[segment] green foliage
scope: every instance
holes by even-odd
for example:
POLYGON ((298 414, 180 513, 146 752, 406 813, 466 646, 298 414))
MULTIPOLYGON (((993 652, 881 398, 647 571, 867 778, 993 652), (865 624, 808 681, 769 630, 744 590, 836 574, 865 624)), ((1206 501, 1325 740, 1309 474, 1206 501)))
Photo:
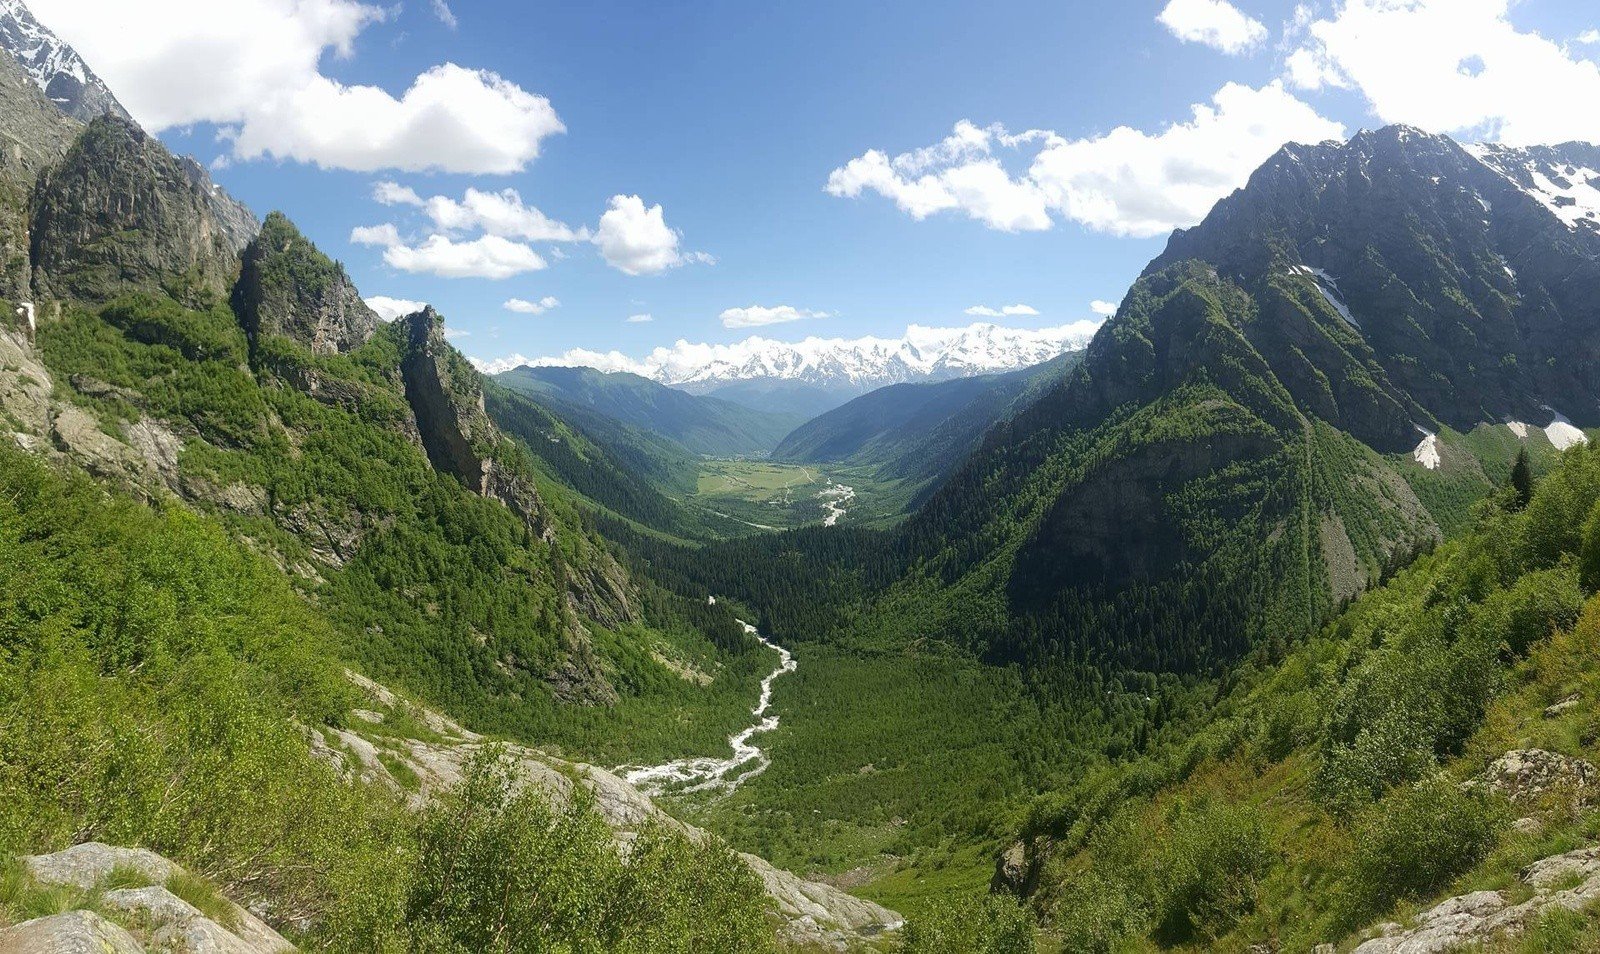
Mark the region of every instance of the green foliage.
POLYGON ((1516 496, 1516 501, 1519 508, 1526 507, 1531 500, 1533 491, 1533 477, 1530 459, 1525 447, 1520 449, 1513 467, 1510 480, 1510 485, 1516 496))
POLYGON ((419 866, 407 905, 414 946, 437 952, 524 951, 737 952, 769 950, 760 880, 728 851, 714 845, 697 847, 681 836, 654 829, 644 833, 625 857, 618 854, 606 825, 582 803, 557 811, 533 791, 515 791, 514 777, 491 748, 470 764, 462 785, 425 812, 419 830, 419 866))
POLYGON ((931 908, 925 915, 907 923, 901 948, 902 954, 1032 954, 1038 949, 1033 921, 1026 909, 1013 900, 998 896, 989 896, 977 901, 944 903, 931 908))
POLYGON ((1356 828, 1346 881, 1346 897, 1355 917, 1349 923, 1353 928, 1364 918, 1379 915, 1400 899, 1425 899, 1482 860, 1496 843, 1500 827, 1509 819, 1505 811, 1480 793, 1463 791, 1452 779, 1437 776, 1397 789, 1372 808, 1356 828))
POLYGON ((1192 806, 1182 806, 1156 856, 1149 875, 1157 887, 1153 914, 1158 936, 1168 942, 1215 941, 1256 908, 1260 882, 1274 859, 1259 819, 1248 809, 1206 800, 1192 806))
MULTIPOLYGON (((354 700, 332 648, 344 636, 308 605, 274 564, 235 542, 215 524, 180 508, 151 511, 80 478, 65 478, 19 451, 0 449, 0 857, 56 850, 81 839, 148 847, 184 864, 197 876, 168 882, 168 888, 226 923, 233 910, 216 892, 263 898, 313 925, 303 949, 360 952, 413 950, 758 951, 771 949, 760 883, 728 850, 661 831, 644 832, 626 859, 618 854, 602 821, 584 805, 555 810, 530 790, 514 795, 503 767, 477 766, 463 788, 418 817, 388 791, 350 782, 311 755, 304 731, 341 720, 354 700), (506 896, 507 878, 550 889, 506 896)), ((36 890, 9 861, 0 871, 0 918, 19 919, 90 904, 93 897, 36 890)))

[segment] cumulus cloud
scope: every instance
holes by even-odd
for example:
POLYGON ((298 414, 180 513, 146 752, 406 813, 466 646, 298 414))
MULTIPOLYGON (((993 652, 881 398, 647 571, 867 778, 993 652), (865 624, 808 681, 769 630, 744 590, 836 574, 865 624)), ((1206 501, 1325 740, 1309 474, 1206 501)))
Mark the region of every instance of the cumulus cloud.
POLYGON ((1600 64, 1574 56, 1567 48, 1533 31, 1518 29, 1509 19, 1510 0, 1340 0, 1329 16, 1307 23, 1303 44, 1288 58, 1288 79, 1303 88, 1349 87, 1364 96, 1374 114, 1385 123, 1407 123, 1438 132, 1520 145, 1600 139, 1600 111, 1574 105, 1600 102, 1600 64))
POLYGON ((447 236, 434 234, 420 244, 409 245, 402 242, 386 246, 383 256, 385 263, 401 271, 426 274, 447 278, 478 278, 498 280, 546 268, 547 262, 529 246, 488 234, 469 241, 458 241, 447 236))
POLYGON ((393 321, 420 311, 426 306, 426 302, 383 296, 374 296, 365 299, 366 304, 384 321, 393 321))
POLYGON ((589 231, 584 228, 575 229, 551 218, 535 207, 526 205, 517 190, 509 188, 494 193, 469 187, 460 200, 441 195, 424 198, 413 189, 391 181, 381 181, 373 184, 372 195, 378 203, 394 206, 412 206, 422 209, 437 229, 452 232, 475 230, 501 237, 529 241, 572 242, 589 240, 589 231))
POLYGON ((1584 45, 1593 45, 1600 44, 1600 29, 1590 29, 1579 35, 1576 39, 1577 42, 1584 45))
POLYGON ((539 155, 542 140, 565 130, 550 102, 490 72, 444 63, 423 72, 399 95, 375 86, 342 84, 321 72, 325 54, 348 58, 363 30, 390 17, 395 9, 351 0, 231 0, 222 16, 213 0, 164 0, 158 17, 146 5, 118 0, 32 0, 29 7, 91 62, 141 124, 154 131, 208 122, 218 124, 235 160, 271 158, 360 171, 384 169, 499 174, 518 172, 539 155))
POLYGON ((1269 35, 1266 27, 1259 21, 1248 16, 1226 0, 1170 0, 1157 17, 1158 21, 1181 41, 1201 43, 1231 55, 1241 54, 1260 44, 1269 35))
POLYGON ((503 303, 503 308, 508 311, 521 314, 536 315, 542 314, 560 305, 559 300, 553 296, 547 296, 537 301, 530 301, 519 298, 512 298, 503 303))
POLYGON ((755 306, 730 308, 723 311, 718 317, 725 328, 747 328, 786 323, 802 320, 831 317, 829 313, 796 308, 788 305, 781 305, 773 307, 755 306))
POLYGON ((1118 309, 1118 305, 1114 302, 1102 300, 1095 300, 1090 302, 1090 310, 1095 314, 1104 317, 1109 317, 1114 315, 1118 309))
POLYGON ((636 314, 631 315, 624 320, 628 323, 649 323, 654 321, 653 315, 646 313, 636 314))
POLYGON ((1056 216, 1114 235, 1148 237, 1198 223, 1218 200, 1244 184, 1250 173, 1288 141, 1316 142, 1345 136, 1342 124, 1326 119, 1275 81, 1259 89, 1230 82, 1207 102, 1192 106, 1192 118, 1152 133, 1123 126, 1097 137, 1070 139, 1042 129, 1012 135, 999 125, 981 128, 964 119, 950 136, 935 146, 892 157, 875 149, 833 171, 825 189, 833 195, 853 198, 869 191, 882 195, 917 220, 944 211, 957 211, 1003 232, 1050 229, 1056 216), (1000 154, 1030 152, 1033 158, 1025 174, 1013 175, 1000 163, 1000 154))
POLYGON ((350 240, 353 244, 369 246, 388 247, 403 244, 395 225, 387 223, 371 226, 358 226, 352 229, 350 240))
POLYGON ((700 253, 692 253, 687 257, 679 250, 681 235, 666 224, 662 207, 657 205, 647 207, 640 196, 619 194, 612 197, 591 239, 606 262, 618 270, 633 276, 658 274, 691 261, 710 263, 716 261, 700 253))
POLYGON ((966 315, 977 317, 997 318, 1004 317, 1038 317, 1041 313, 1030 306, 1023 304, 1016 304, 997 308, 981 305, 972 306, 964 310, 966 315))

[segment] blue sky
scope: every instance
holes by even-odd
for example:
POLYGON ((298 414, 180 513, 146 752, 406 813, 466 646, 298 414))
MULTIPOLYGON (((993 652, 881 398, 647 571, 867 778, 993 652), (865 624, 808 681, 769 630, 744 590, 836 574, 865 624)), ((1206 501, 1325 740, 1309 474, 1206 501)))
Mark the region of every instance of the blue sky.
POLYGON ((1091 301, 1117 300, 1174 224, 1188 224, 1284 139, 1404 121, 1471 139, 1600 139, 1600 11, 1584 0, 1339 0, 1313 3, 1134 0, 1126 3, 996 2, 525 2, 408 0, 398 9, 341 0, 240 0, 232 23, 198 0, 148 0, 135 16, 104 0, 34 0, 34 12, 81 50, 141 120, 176 149, 217 164, 216 178, 260 213, 280 208, 349 269, 365 294, 434 303, 471 356, 548 355, 575 348, 638 354, 678 339, 726 343, 758 332, 773 337, 899 335, 908 324, 958 326, 977 320, 967 309, 1025 305, 1039 314, 993 318, 1015 326, 1056 326, 1092 316, 1091 301), (517 227, 485 240, 485 219, 472 216, 466 190, 518 192, 517 227), (375 183, 392 182, 391 196, 446 197, 443 220, 421 205, 374 201, 375 183), (403 95, 425 75, 433 105, 403 95), (517 272, 509 277, 442 277, 445 272, 517 272), (600 224, 614 197, 624 197, 611 229, 600 224), (529 207, 566 230, 546 224, 528 232, 529 207), (963 119, 975 130, 964 140, 945 140, 963 119), (534 304, 538 314, 505 310, 511 298, 534 304), (352 229, 389 225, 360 244, 352 229))

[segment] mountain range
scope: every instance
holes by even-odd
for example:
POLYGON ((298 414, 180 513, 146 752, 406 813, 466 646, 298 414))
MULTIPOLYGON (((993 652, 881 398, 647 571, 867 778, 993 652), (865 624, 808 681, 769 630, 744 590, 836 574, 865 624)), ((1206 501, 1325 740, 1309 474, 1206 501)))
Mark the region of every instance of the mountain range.
POLYGON ((1084 346, 1097 325, 1090 321, 1050 328, 1010 328, 983 323, 961 328, 910 327, 903 338, 808 338, 795 344, 758 337, 727 345, 690 344, 684 340, 636 360, 616 352, 571 351, 562 356, 530 360, 518 357, 479 365, 490 374, 522 366, 590 367, 605 372, 626 372, 695 394, 711 395, 766 411, 814 416, 865 393, 890 384, 937 380, 1015 370, 1035 365, 1084 346))

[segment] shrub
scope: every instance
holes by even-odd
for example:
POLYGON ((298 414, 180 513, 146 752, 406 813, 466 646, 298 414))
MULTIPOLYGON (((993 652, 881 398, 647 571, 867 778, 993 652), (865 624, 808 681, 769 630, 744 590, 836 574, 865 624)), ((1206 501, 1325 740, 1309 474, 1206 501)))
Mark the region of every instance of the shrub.
POLYGON ((1151 859, 1150 882, 1159 886, 1155 917, 1158 937, 1167 942, 1213 941, 1229 931, 1239 919, 1255 909, 1260 881, 1273 861, 1273 854, 1255 812, 1250 808, 1225 804, 1208 798, 1191 805, 1181 805, 1163 846, 1151 859))
POLYGON ((1399 900, 1423 898, 1439 890, 1486 856, 1494 844, 1505 815, 1501 807, 1477 791, 1465 791, 1444 775, 1438 775, 1395 791, 1373 808, 1358 826, 1346 878, 1353 919, 1379 914, 1399 900))
POLYGON ((1037 946, 1032 916, 1024 907, 1008 897, 989 896, 980 900, 964 903, 940 903, 906 925, 901 951, 905 954, 1035 954, 1037 946))

